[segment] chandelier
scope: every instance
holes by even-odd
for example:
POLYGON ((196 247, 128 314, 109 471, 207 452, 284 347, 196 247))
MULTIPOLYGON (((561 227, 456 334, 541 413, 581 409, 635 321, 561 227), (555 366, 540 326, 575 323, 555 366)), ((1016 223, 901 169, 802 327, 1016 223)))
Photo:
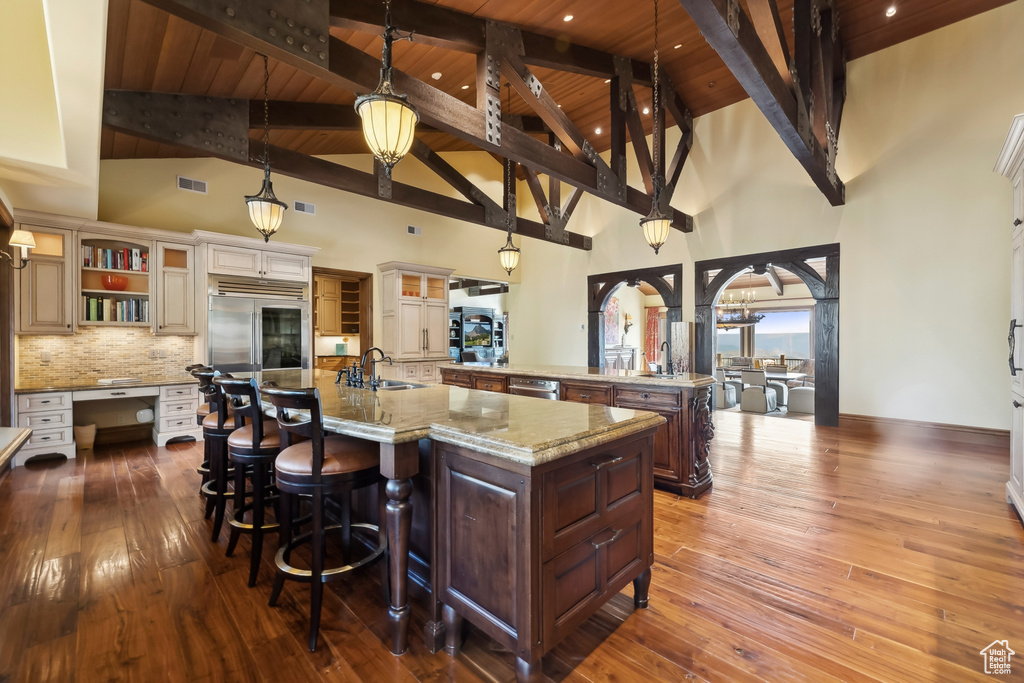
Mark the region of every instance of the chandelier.
POLYGON ((275 196, 270 178, 269 131, 269 111, 268 88, 269 76, 267 56, 262 54, 264 69, 264 126, 262 139, 264 147, 262 159, 264 170, 263 184, 259 193, 251 196, 245 196, 245 201, 248 207, 250 218, 257 230, 264 236, 265 242, 269 242, 269 237, 276 233, 281 224, 287 205, 275 196))
POLYGON ((392 82, 392 45, 395 39, 411 39, 412 33, 402 34, 392 23, 390 0, 385 1, 385 24, 383 38, 382 65, 379 84, 374 92, 358 97, 355 102, 355 110, 361 118, 364 137, 374 155, 384 166, 386 176, 390 178, 392 169, 411 149, 419 116, 415 108, 407 100, 407 95, 395 93, 392 82))
POLYGON ((658 39, 658 0, 654 0, 654 43, 653 88, 653 166, 655 173, 652 179, 653 188, 652 205, 650 213, 639 221, 645 240, 657 255, 669 236, 671 224, 671 219, 665 215, 661 208, 661 196, 665 180, 660 173, 660 162, 658 138, 660 101, 659 96, 659 62, 658 39))
POLYGON ((730 292, 726 300, 724 293, 716 308, 716 327, 725 330, 752 326, 764 318, 764 314, 752 312, 750 307, 756 303, 756 293, 753 288, 748 291, 741 290, 739 299, 735 298, 734 294, 730 292))

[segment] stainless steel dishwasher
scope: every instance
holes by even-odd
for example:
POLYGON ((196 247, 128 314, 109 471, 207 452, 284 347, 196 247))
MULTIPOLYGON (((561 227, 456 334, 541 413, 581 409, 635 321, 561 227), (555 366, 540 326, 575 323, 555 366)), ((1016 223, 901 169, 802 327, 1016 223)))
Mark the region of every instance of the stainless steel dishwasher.
POLYGON ((509 394, 528 396, 552 400, 559 400, 559 381, 522 378, 514 378, 510 380, 509 389, 509 394))

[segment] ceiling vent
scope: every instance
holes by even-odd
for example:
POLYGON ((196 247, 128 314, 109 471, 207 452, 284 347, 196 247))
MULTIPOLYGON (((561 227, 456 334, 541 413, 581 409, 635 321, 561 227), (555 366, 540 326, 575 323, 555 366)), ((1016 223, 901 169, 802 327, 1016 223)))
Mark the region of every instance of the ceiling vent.
POLYGON ((315 215, 316 211, 315 204, 307 202, 296 201, 294 203, 294 209, 296 212, 303 213, 311 215, 315 215))
POLYGON ((422 236, 422 227, 409 225, 407 227, 407 232, 409 235, 422 236))
POLYGON ((177 176, 177 189, 204 194, 207 194, 207 181, 195 179, 182 176, 177 176))

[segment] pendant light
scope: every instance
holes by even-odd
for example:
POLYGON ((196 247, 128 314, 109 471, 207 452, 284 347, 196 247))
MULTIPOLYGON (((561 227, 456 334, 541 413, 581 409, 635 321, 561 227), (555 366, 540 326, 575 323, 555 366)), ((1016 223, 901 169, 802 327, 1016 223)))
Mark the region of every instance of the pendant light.
POLYGON ((264 167, 264 178, 262 188, 258 194, 245 197, 245 201, 248 206, 250 218, 258 231, 264 236, 265 242, 269 242, 270 236, 277 232, 281 224, 287 205, 276 198, 274 194, 270 177, 269 134, 269 111, 268 88, 269 76, 267 55, 262 55, 264 66, 264 127, 263 140, 264 148, 262 160, 264 167))
POLYGON ((385 167, 386 177, 391 178, 391 170, 410 150, 414 139, 415 127, 419 119, 418 111, 407 101, 407 95, 395 93, 392 83, 392 45, 395 39, 411 39, 411 34, 401 35, 397 28, 392 25, 390 0, 385 0, 385 24, 383 38, 382 65, 379 84, 374 92, 357 98, 354 105, 357 113, 361 118, 364 137, 374 155, 385 167))
POLYGON ((660 173, 660 159, 658 137, 660 116, 658 28, 658 0, 654 0, 654 53, 653 76, 653 144, 654 150, 653 157, 654 175, 652 179, 653 189, 652 208, 650 213, 639 221, 645 240, 653 248, 656 255, 668 238, 671 227, 671 219, 662 212, 660 206, 660 198, 664 183, 664 179, 660 173))
MULTIPOLYGON (((507 226, 507 243, 498 250, 500 266, 509 274, 518 266, 521 254, 521 250, 512 243, 512 233, 516 218, 516 198, 512 191, 516 171, 515 163, 510 159, 506 159, 505 163, 506 167, 507 226)), ((511 116, 511 84, 506 84, 507 98, 507 107, 506 116, 511 116)))
POLYGON ((515 176, 515 163, 510 160, 506 160, 507 189, 508 203, 507 232, 507 243, 498 250, 500 266, 509 274, 519 265, 521 250, 515 246, 512 240, 512 233, 516 217, 516 207, 515 198, 512 192, 512 186, 515 176))

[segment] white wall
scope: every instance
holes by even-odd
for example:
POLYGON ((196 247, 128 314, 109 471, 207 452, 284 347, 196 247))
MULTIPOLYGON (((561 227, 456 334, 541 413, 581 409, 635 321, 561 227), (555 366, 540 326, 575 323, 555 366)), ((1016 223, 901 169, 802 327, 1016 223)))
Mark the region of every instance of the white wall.
MULTIPOLYGON (((507 279, 497 265, 496 250, 504 238, 494 231, 274 176, 279 196, 317 202, 317 217, 289 214, 279 239, 321 246, 318 265, 374 272, 376 263, 396 259, 454 267, 459 274, 510 280, 511 347, 517 362, 586 364, 586 277, 590 274, 682 262, 684 319, 693 320, 693 261, 836 242, 841 244, 840 412, 999 428, 1008 428, 1004 341, 1008 310, 1010 185, 991 170, 1012 116, 1024 110, 1024 3, 1016 2, 850 63, 847 104, 840 136, 839 174, 847 183, 847 205, 831 208, 750 100, 697 119, 693 147, 673 203, 696 217, 696 231, 688 236, 674 231, 658 257, 643 243, 636 215, 590 196, 583 198, 570 223, 570 230, 594 236, 594 251, 584 252, 526 239, 520 268, 507 279), (423 238, 404 235, 407 223, 424 227, 423 238)), ((104 161, 101 168, 100 219, 181 230, 200 228, 252 235, 240 198, 259 187, 259 172, 218 161, 169 159, 149 161, 104 161), (202 197, 172 190, 175 172, 210 180, 211 195, 202 197)), ((481 153, 458 153, 445 156, 497 197, 500 192, 500 165, 481 153)), ((396 178, 444 187, 410 158, 396 168, 396 178)), ((668 132, 670 150, 679 133, 668 132)))

